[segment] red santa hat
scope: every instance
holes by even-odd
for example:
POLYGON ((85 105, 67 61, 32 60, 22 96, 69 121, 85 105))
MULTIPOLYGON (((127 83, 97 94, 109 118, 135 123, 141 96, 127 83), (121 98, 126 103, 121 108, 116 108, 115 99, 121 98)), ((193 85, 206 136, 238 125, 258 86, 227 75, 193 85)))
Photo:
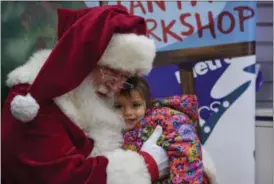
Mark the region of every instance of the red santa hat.
POLYGON ((114 69, 128 71, 133 73, 137 72, 141 74, 147 73, 151 70, 153 61, 156 53, 156 48, 154 42, 146 37, 146 25, 143 18, 129 14, 123 6, 115 5, 117 6, 106 6, 76 10, 64 9, 58 10, 58 41, 55 47, 52 51, 33 82, 29 88, 29 92, 26 96, 16 95, 11 103, 11 112, 15 118, 23 122, 29 122, 35 118, 39 110, 39 104, 46 101, 65 94, 74 89, 85 79, 96 65, 107 66, 114 69))

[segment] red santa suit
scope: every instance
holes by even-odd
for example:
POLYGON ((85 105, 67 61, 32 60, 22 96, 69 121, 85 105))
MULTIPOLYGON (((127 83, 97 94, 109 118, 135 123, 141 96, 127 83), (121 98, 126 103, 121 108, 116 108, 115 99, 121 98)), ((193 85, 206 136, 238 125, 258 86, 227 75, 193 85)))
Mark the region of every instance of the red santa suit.
POLYGON ((146 29, 144 19, 130 15, 122 6, 108 6, 78 10, 58 10, 58 41, 53 50, 44 50, 37 52, 22 66, 17 68, 8 75, 7 84, 11 89, 4 105, 2 116, 1 142, 2 146, 2 176, 7 184, 21 183, 26 184, 129 184, 149 184, 153 180, 158 179, 157 166, 154 159, 148 154, 144 152, 140 154, 130 151, 125 151, 120 149, 122 139, 121 131, 122 127, 121 123, 107 103, 97 97, 91 84, 90 72, 97 65, 101 65, 132 72, 146 73, 151 69, 156 50, 154 42, 145 37, 146 29))

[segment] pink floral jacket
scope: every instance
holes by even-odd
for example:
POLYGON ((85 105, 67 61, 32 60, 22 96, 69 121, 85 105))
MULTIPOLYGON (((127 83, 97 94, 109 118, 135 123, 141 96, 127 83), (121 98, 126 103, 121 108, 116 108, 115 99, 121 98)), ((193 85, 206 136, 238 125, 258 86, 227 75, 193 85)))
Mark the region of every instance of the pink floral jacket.
POLYGON ((201 144, 197 135, 196 130, 198 122, 198 105, 196 95, 184 95, 182 96, 175 96, 153 101, 151 108, 146 113, 145 118, 138 123, 134 130, 124 132, 124 143, 123 148, 135 151, 139 151, 142 145, 151 135, 157 125, 161 125, 163 129, 163 134, 158 141, 157 144, 167 150, 169 158, 170 171, 170 175, 167 181, 172 184, 203 184, 203 170, 201 150, 201 144))

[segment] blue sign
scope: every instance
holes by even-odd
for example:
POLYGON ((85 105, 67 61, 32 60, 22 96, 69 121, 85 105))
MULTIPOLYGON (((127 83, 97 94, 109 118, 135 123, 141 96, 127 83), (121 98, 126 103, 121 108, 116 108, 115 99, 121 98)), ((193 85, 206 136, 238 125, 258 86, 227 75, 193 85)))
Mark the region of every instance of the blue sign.
MULTIPOLYGON (((204 145, 210 135, 213 131, 219 120, 222 116, 233 104, 247 89, 251 85, 251 80, 246 80, 240 83, 231 84, 232 88, 226 90, 225 95, 218 97, 212 93, 217 88, 224 88, 219 85, 225 80, 230 77, 232 81, 233 79, 231 76, 233 71, 237 74, 243 75, 244 72, 249 73, 255 75, 254 56, 248 56, 246 60, 251 62, 244 62, 244 64, 237 62, 231 62, 232 60, 227 59, 211 60, 207 61, 199 62, 193 67, 194 76, 195 80, 195 92, 197 96, 199 104, 199 110, 201 134, 201 141, 204 145), (239 70, 238 72, 235 70, 239 70)), ((160 98, 175 95, 181 95, 182 93, 181 86, 178 74, 179 70, 178 66, 165 66, 163 67, 155 67, 151 72, 147 78, 152 90, 152 94, 153 98, 160 98)))
POLYGON ((152 97, 155 98, 160 98, 170 96, 183 94, 182 93, 180 84, 178 80, 178 76, 179 72, 178 73, 179 68, 176 64, 171 66, 159 67, 154 68, 147 77, 147 79, 150 85, 152 97))

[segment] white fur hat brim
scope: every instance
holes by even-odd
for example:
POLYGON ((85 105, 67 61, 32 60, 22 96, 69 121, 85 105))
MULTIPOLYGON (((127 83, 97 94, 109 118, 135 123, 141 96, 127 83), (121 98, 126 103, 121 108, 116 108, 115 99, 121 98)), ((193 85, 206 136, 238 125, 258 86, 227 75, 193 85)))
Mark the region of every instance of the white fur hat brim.
POLYGON ((149 73, 152 68, 154 59, 156 55, 156 46, 153 40, 148 38, 144 35, 128 34, 114 34, 98 63, 100 65, 107 66, 111 68, 129 72, 133 74, 137 73, 141 75, 149 73))

